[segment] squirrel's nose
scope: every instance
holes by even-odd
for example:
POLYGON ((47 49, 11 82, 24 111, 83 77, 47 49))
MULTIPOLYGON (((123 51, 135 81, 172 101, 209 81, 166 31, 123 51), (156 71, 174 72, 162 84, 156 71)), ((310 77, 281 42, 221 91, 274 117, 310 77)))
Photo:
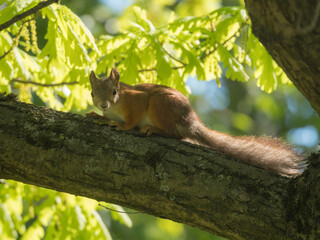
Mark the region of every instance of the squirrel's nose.
POLYGON ((104 110, 108 108, 108 104, 106 103, 102 103, 104 104, 100 104, 100 107, 104 110))

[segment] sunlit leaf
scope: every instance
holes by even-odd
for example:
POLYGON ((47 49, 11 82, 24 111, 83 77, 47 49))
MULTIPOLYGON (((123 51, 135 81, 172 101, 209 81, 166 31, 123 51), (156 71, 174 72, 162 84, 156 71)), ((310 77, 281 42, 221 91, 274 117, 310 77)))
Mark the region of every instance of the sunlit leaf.
POLYGON ((100 215, 95 211, 92 212, 92 213, 96 219, 99 224, 99 225, 101 228, 106 239, 108 240, 112 240, 112 239, 111 235, 109 231, 103 222, 103 220, 102 220, 100 215))
POLYGON ((237 59, 232 56, 230 52, 225 49, 222 45, 219 45, 217 50, 223 63, 223 67, 228 69, 227 70, 226 77, 233 79, 231 80, 236 80, 245 82, 249 80, 249 77, 245 70, 243 66, 237 59))
POLYGON ((125 210, 120 206, 113 204, 103 204, 106 205, 111 209, 115 211, 111 211, 111 214, 114 220, 118 220, 121 223, 127 226, 128 227, 132 227, 132 222, 130 218, 126 212, 125 214, 125 210))
POLYGON ((38 0, 18 0, 20 1, 16 1, 10 2, 8 6, 4 8, 0 11, 0 24, 2 24, 13 18, 16 15, 22 12, 24 12, 30 9, 36 5, 40 1, 38 0))
POLYGON ((0 237, 5 238, 11 239, 15 238, 18 236, 16 231, 15 228, 13 220, 9 211, 6 205, 0 203, 0 217, 1 221, 0 222, 2 230, 0 237))
POLYGON ((262 90, 268 92, 266 93, 271 93, 276 88, 277 84, 277 79, 274 66, 273 65, 273 61, 269 54, 265 54, 264 57, 264 59, 262 60, 264 64, 260 65, 255 72, 254 76, 258 79, 257 82, 257 86, 261 88, 262 90))
POLYGON ((46 226, 50 223, 49 222, 51 219, 54 212, 52 208, 52 206, 48 206, 50 207, 46 207, 41 210, 38 214, 38 218, 42 226, 46 226))
POLYGON ((79 229, 80 231, 83 230, 87 221, 85 217, 82 212, 82 209, 78 206, 80 205, 76 205, 75 207, 75 211, 76 213, 79 226, 79 229))
POLYGON ((44 231, 43 227, 39 224, 34 224, 30 227, 29 227, 25 234, 20 238, 23 240, 27 240, 31 239, 38 240, 42 239, 44 235, 44 231))

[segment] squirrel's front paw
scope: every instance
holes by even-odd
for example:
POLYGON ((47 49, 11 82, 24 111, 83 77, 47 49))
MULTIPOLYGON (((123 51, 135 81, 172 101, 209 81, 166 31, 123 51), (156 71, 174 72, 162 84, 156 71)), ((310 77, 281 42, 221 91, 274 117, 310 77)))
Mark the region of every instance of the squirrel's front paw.
POLYGON ((90 112, 85 114, 87 118, 88 117, 98 119, 107 119, 105 117, 100 115, 93 111, 90 112))
POLYGON ((111 126, 117 127, 116 128, 116 130, 123 130, 121 129, 117 129, 123 124, 121 122, 117 122, 117 121, 110 120, 109 122, 108 120, 108 125, 111 126))
POLYGON ((149 136, 154 132, 152 131, 153 127, 151 126, 148 125, 144 126, 140 128, 140 132, 147 136, 149 136))

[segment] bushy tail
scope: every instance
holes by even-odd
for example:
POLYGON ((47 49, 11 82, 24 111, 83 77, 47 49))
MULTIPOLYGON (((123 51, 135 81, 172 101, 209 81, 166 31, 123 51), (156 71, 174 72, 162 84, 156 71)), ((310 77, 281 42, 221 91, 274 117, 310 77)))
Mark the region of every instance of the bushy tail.
POLYGON ((279 139, 267 137, 256 137, 252 136, 238 137, 231 136, 223 133, 217 132, 207 128, 200 122, 193 125, 191 130, 188 131, 188 138, 192 141, 204 146, 211 148, 252 164, 288 177, 294 177, 299 175, 303 172, 307 165, 306 161, 304 161, 303 156, 295 152, 292 146, 289 145, 279 139))

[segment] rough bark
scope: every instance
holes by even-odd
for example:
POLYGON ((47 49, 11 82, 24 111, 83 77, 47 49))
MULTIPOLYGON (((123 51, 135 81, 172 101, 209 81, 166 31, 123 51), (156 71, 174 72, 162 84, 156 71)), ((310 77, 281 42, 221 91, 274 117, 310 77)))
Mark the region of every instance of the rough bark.
MULTIPOLYGON (((320 187, 317 180, 320 176, 320 166, 315 164, 310 170, 297 179, 289 179, 275 175, 264 170, 251 166, 209 149, 171 139, 156 136, 144 137, 138 131, 116 132, 111 127, 98 125, 92 120, 79 115, 60 112, 15 101, 12 97, 0 96, 0 178, 11 179, 35 185, 125 206, 153 215, 184 223, 232 239, 282 239, 295 238, 299 233, 301 237, 314 236, 319 233, 319 217, 320 213, 319 198, 320 187)), ((319 160, 319 156, 313 155, 319 160)))
POLYGON ((309 0, 305 1, 295 0, 285 0, 281 1, 275 0, 245 0, 247 10, 251 19, 253 32, 259 39, 273 58, 286 73, 290 79, 297 88, 309 101, 314 109, 320 114, 320 21, 320 1, 316 0, 309 0))

